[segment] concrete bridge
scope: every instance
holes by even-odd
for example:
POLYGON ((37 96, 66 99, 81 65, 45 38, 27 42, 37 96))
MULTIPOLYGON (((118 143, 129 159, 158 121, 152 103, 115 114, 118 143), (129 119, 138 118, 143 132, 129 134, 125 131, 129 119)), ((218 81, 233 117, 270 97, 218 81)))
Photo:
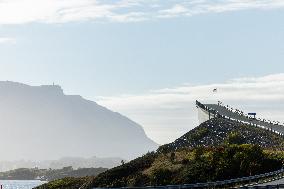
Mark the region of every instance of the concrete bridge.
POLYGON ((199 122, 201 123, 215 117, 221 117, 233 120, 239 122, 264 128, 270 130, 271 130, 281 135, 284 135, 284 126, 278 122, 276 121, 270 121, 263 119, 252 117, 239 110, 230 108, 229 106, 225 106, 220 103, 216 104, 202 104, 201 102, 197 101, 196 102, 196 106, 198 109, 198 114, 199 122))

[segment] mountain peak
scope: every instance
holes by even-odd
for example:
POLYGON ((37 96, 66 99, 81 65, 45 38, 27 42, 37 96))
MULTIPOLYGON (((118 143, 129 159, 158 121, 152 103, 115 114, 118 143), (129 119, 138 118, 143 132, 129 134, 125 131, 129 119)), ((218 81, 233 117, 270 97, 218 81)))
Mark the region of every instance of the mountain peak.
POLYGON ((65 156, 76 157, 89 157, 93 156, 106 157, 120 157, 124 159, 130 159, 157 148, 157 144, 147 137, 142 127, 128 118, 99 105, 94 102, 75 95, 65 95, 62 88, 58 85, 51 85, 31 86, 20 83, 8 81, 0 82, 0 129, 4 135, 0 139, 0 148, 1 160, 7 160, 30 159, 35 160, 58 159, 65 156), (7 143, 9 143, 9 151, 7 148, 7 143))
POLYGON ((9 81, 0 81, 0 88, 2 93, 9 92, 17 92, 30 93, 39 92, 59 94, 63 94, 63 90, 61 86, 59 85, 48 85, 32 86, 17 82, 9 81))
POLYGON ((43 90, 45 92, 50 92, 60 94, 64 94, 63 91, 62 87, 59 85, 42 85, 38 87, 42 88, 40 89, 43 90))

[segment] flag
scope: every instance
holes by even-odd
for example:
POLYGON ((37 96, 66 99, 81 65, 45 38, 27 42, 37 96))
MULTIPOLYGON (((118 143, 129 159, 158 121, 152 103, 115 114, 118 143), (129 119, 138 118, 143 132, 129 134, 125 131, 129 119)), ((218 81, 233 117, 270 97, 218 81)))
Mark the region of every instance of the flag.
POLYGON ((217 88, 215 88, 214 87, 213 92, 217 92, 217 88))

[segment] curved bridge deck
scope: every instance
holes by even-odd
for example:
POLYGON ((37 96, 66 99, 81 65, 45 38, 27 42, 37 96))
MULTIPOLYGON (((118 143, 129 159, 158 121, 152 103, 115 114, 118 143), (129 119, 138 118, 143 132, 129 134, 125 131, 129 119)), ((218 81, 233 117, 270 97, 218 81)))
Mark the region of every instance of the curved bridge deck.
POLYGON ((216 104, 203 104, 197 101, 196 103, 198 107, 202 109, 212 115, 211 116, 211 117, 215 117, 219 116, 223 117, 248 124, 254 125, 268 129, 276 132, 282 135, 284 135, 284 126, 277 123, 276 122, 274 123, 258 119, 252 118, 246 115, 240 111, 237 112, 230 109, 224 106, 216 104))

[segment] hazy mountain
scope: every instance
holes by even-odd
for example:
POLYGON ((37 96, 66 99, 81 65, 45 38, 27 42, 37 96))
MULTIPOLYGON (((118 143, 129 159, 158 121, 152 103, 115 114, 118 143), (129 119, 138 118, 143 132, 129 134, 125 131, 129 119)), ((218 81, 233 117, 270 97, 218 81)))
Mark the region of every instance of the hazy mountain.
POLYGON ((62 168, 71 166, 75 169, 82 168, 101 168, 99 167, 108 168, 112 168, 121 165, 121 160, 126 161, 120 158, 105 158, 93 157, 89 158, 71 157, 65 157, 58 160, 51 160, 33 161, 29 160, 5 161, 0 161, 0 172, 3 172, 17 169, 22 168, 27 168, 32 169, 30 168, 49 169, 62 169, 62 168))
POLYGON ((40 86, 35 87, 13 82, 0 82, 0 160, 9 160, 30 159, 35 160, 58 159, 64 157, 90 157, 94 156, 105 157, 119 157, 129 159, 137 156, 157 148, 157 144, 147 137, 142 127, 136 123, 118 113, 109 110, 93 102, 76 95, 65 95, 61 87, 56 85, 40 86))
POLYGON ((106 168, 112 168, 116 166, 121 165, 121 161, 124 160, 120 158, 104 158, 94 157, 88 158, 70 157, 66 157, 58 160, 52 161, 50 161, 50 163, 48 167, 45 168, 58 169, 60 169, 66 167, 71 166, 75 169, 82 168, 91 168, 89 167, 97 168, 101 167, 106 168))

